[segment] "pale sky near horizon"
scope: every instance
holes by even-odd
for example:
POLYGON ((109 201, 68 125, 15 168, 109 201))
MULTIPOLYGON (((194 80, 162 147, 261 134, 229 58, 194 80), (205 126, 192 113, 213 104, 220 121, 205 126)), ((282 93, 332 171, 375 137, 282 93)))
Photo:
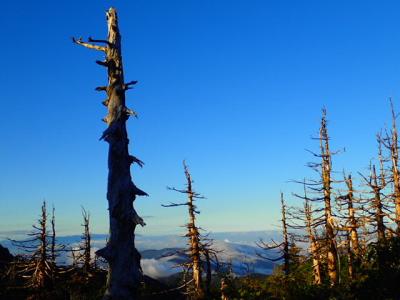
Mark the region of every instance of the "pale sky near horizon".
POLYGON ((97 141, 105 127, 101 119, 107 113, 101 103, 105 95, 93 90, 106 82, 106 71, 93 62, 103 57, 100 53, 74 45, 71 36, 106 38, 105 10, 114 5, 119 12, 126 80, 139 80, 138 86, 127 94, 127 104, 139 113, 139 119, 129 119, 130 152, 145 162, 144 168, 133 167, 134 183, 151 196, 138 198, 135 203, 138 213, 146 218, 147 227, 138 229, 139 234, 160 234, 181 232, 187 216, 184 208, 162 208, 160 204, 184 200, 182 196, 167 190, 166 186, 182 187, 185 183, 181 160, 186 159, 195 181, 195 189, 208 198, 198 202, 200 227, 213 231, 242 231, 272 229, 279 217, 279 194, 282 190, 293 204, 290 193, 299 188, 288 180, 313 175, 304 165, 313 158, 304 149, 318 150, 318 144, 309 138, 317 134, 322 106, 327 108, 332 148, 346 148, 346 152, 335 158, 334 167, 340 173, 344 167, 349 172, 365 171, 376 152, 375 134, 390 121, 389 97, 393 97, 396 109, 400 112, 400 3, 396 1, 278 1, 186 0, 88 1, 22 1, 3 2, 3 13, 0 19, 2 67, 0 82, 2 89, 0 127, 3 131, 0 150, 0 232, 29 229, 38 217, 42 200, 55 205, 60 234, 80 233, 81 204, 92 213, 92 232, 108 232, 106 192, 107 162, 107 143, 97 141))

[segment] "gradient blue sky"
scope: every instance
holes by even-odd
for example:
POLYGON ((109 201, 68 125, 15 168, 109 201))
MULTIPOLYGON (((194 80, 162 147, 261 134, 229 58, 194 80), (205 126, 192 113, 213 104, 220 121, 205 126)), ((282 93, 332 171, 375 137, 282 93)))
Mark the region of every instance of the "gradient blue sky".
POLYGON ((191 169, 196 189, 208 198, 199 202, 201 226, 212 231, 256 230, 272 228, 279 216, 279 190, 288 194, 298 188, 288 179, 300 179, 313 173, 304 166, 312 158, 304 149, 317 149, 317 144, 309 138, 317 133, 322 106, 327 106, 333 148, 346 147, 346 152, 335 159, 334 166, 337 170, 364 171, 375 152, 375 133, 390 121, 388 98, 393 97, 396 107, 400 106, 400 3, 396 1, 242 1, 224 0, 52 1, 23 1, 3 2, 0 23, 2 41, 0 82, 2 91, 0 127, 2 131, 0 154, 0 231, 29 229, 37 217, 42 199, 55 204, 60 235, 81 232, 80 204, 92 213, 93 232, 107 232, 108 223, 106 207, 107 144, 97 140, 106 126, 99 120, 107 113, 101 103, 105 96, 93 90, 106 82, 106 72, 93 61, 102 58, 101 54, 72 44, 71 36, 102 38, 106 36, 105 10, 112 5, 119 11, 126 79, 140 82, 128 95, 128 104, 141 115, 138 120, 130 119, 128 128, 131 139, 131 152, 146 163, 144 168, 133 167, 135 183, 151 195, 147 198, 137 198, 137 212, 146 217, 147 227, 138 230, 142 234, 159 234, 180 232, 186 216, 184 208, 162 208, 159 204, 182 199, 180 195, 166 190, 166 186, 183 187, 182 159, 186 159, 191 169))

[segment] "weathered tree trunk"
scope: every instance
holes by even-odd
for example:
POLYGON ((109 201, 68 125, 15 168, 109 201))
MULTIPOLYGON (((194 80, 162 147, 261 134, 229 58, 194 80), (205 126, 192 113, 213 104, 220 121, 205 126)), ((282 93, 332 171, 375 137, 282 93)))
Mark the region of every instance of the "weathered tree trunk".
POLYGON ((383 205, 381 199, 381 190, 382 186, 378 184, 378 183, 375 166, 372 166, 371 183, 371 187, 373 188, 374 196, 374 203, 373 205, 375 209, 374 215, 375 217, 376 229, 379 243, 385 241, 386 237, 385 236, 386 227, 384 223, 384 218, 383 205))
POLYGON ((347 232, 346 237, 347 254, 348 262, 348 274, 350 279, 353 280, 355 275, 354 270, 355 258, 359 258, 360 252, 359 239, 357 230, 359 226, 356 217, 355 210, 354 206, 353 183, 351 175, 347 176, 349 177, 344 176, 344 180, 347 186, 348 191, 346 196, 342 197, 343 200, 345 200, 345 204, 347 204, 347 214, 348 216, 344 228, 347 232))
POLYGON ((203 299, 205 295, 204 290, 202 283, 201 255, 200 235, 198 229, 196 225, 196 219, 195 215, 196 211, 196 207, 194 204, 194 199, 195 195, 192 188, 192 180, 187 166, 184 162, 184 168, 187 181, 188 201, 189 221, 188 225, 190 244, 190 249, 192 261, 192 265, 193 277, 195 287, 196 295, 196 299, 203 299))
POLYGON ((210 254, 208 249, 204 249, 203 251, 205 259, 206 267, 206 278, 205 282, 206 296, 207 299, 211 299, 211 290, 212 272, 212 268, 211 263, 210 254))
POLYGON ((53 205, 52 212, 51 227, 52 231, 51 240, 51 260, 54 265, 55 265, 56 261, 56 249, 55 251, 56 243, 56 238, 55 221, 55 209, 53 205))
POLYGON ((170 189, 187 195, 187 202, 181 203, 172 203, 168 205, 161 205, 165 207, 188 206, 189 221, 186 226, 188 230, 186 236, 189 240, 189 251, 191 260, 189 264, 191 268, 194 293, 189 293, 196 299, 205 299, 205 293, 202 281, 202 265, 201 254, 207 250, 209 245, 205 245, 201 243, 199 230, 196 224, 196 216, 199 212, 195 204, 195 199, 205 198, 193 190, 192 184, 193 182, 188 168, 184 160, 183 162, 184 170, 187 183, 187 188, 183 190, 172 188, 168 188, 170 189))
POLYGON ((351 247, 351 234, 348 232, 346 235, 347 256, 348 262, 348 275, 350 280, 354 280, 354 255, 353 251, 351 247))
POLYGON ((325 228, 328 247, 327 255, 328 275, 332 286, 338 283, 337 262, 337 254, 335 234, 335 228, 334 219, 332 214, 331 199, 331 169, 332 171, 331 155, 329 145, 329 139, 326 122, 326 112, 324 108, 321 122, 320 135, 320 145, 322 162, 321 163, 321 170, 323 189, 323 193, 325 208, 325 228))
POLYGON ((86 273, 90 272, 91 268, 91 264, 92 260, 91 255, 91 245, 90 224, 89 225, 90 220, 90 216, 88 212, 82 207, 83 225, 84 229, 83 240, 83 269, 85 273, 86 273))
POLYGON ((394 109, 393 104, 391 101, 392 121, 392 134, 391 139, 389 143, 391 155, 392 169, 392 178, 394 187, 394 191, 395 215, 396 229, 397 235, 400 235, 400 175, 398 167, 399 152, 398 151, 398 135, 396 123, 396 115, 394 109))
POLYGON ((40 231, 39 260, 37 263, 37 267, 32 278, 34 286, 40 289, 45 288, 49 280, 48 276, 53 274, 47 274, 47 268, 46 264, 48 259, 48 255, 47 250, 48 246, 47 237, 48 239, 47 230, 47 216, 46 203, 44 200, 42 207, 42 215, 39 221, 40 227, 39 226, 40 231))
POLYGON ((358 257, 360 253, 359 244, 358 232, 357 231, 358 227, 358 223, 356 218, 355 211, 353 203, 354 203, 353 188, 353 184, 352 179, 350 174, 345 180, 346 184, 348 188, 347 200, 348 208, 348 219, 349 223, 348 228, 349 236, 351 243, 351 248, 353 251, 355 256, 358 257))
POLYGON ((305 195, 305 201, 304 208, 306 220, 306 226, 308 237, 310 244, 310 251, 313 263, 313 270, 314 284, 318 285, 322 283, 322 266, 320 258, 320 251, 317 240, 314 233, 313 226, 312 209, 306 194, 305 195))
POLYGON ((285 205, 283 193, 281 193, 281 206, 282 220, 283 242, 283 251, 284 267, 284 271, 285 275, 289 275, 290 271, 290 261, 289 246, 288 231, 286 217, 286 205, 285 205))
POLYGON ((133 206, 133 202, 137 195, 148 195, 136 187, 132 181, 130 170, 130 165, 135 162, 141 166, 142 162, 133 156, 129 156, 128 147, 129 140, 127 135, 126 124, 129 115, 136 115, 133 111, 127 108, 125 104, 125 91, 132 85, 136 84, 136 80, 125 84, 124 77, 121 50, 121 37, 119 32, 117 14, 115 8, 110 8, 107 13, 108 29, 108 40, 97 40, 89 39, 89 42, 104 44, 103 46, 83 42, 81 39, 73 41, 83 46, 105 52, 105 61, 96 61, 100 65, 106 67, 108 71, 108 86, 95 88, 96 90, 107 92, 107 98, 103 103, 108 109, 108 115, 103 119, 108 125, 101 138, 109 143, 108 164, 109 172, 108 177, 107 196, 109 207, 110 229, 108 241, 106 247, 97 251, 97 255, 106 259, 109 265, 108 275, 104 299, 136 299, 139 285, 142 279, 142 273, 140 265, 140 255, 135 247, 135 229, 137 224, 145 225, 143 221, 137 214, 133 206))
POLYGON ((278 249, 280 254, 279 256, 274 258, 264 255, 257 253, 261 258, 268 260, 272 262, 277 262, 283 260, 283 271, 286 276, 290 274, 291 270, 290 271, 290 266, 294 259, 296 255, 290 251, 293 249, 294 243, 289 242, 289 235, 288 228, 294 228, 298 229, 297 226, 289 225, 287 222, 287 216, 286 205, 284 199, 282 191, 280 197, 281 204, 281 208, 282 220, 281 218, 282 226, 282 242, 278 244, 272 238, 272 244, 270 245, 261 240, 257 245, 261 248, 265 250, 274 250, 278 249))
POLYGON ((383 210, 383 204, 381 200, 381 190, 384 189, 387 183, 386 180, 386 176, 384 164, 384 160, 382 152, 382 141, 380 133, 377 138, 378 142, 378 155, 380 164, 379 185, 378 184, 376 173, 374 168, 375 177, 374 184, 378 189, 374 189, 375 193, 375 212, 377 227, 378 236, 378 240, 382 242, 386 240, 385 232, 387 228, 384 222, 384 218, 385 214, 383 210))
POLYGON ((38 225, 33 225, 33 231, 28 234, 29 238, 21 241, 11 240, 14 246, 15 246, 22 252, 26 252, 29 259, 16 260, 13 265, 17 271, 16 275, 20 276, 21 280, 25 280, 28 279, 24 287, 35 290, 35 292, 41 292, 52 288, 54 280, 57 275, 57 268, 55 261, 58 251, 57 246, 55 243, 55 226, 54 209, 53 212, 53 216, 51 221, 52 225, 52 235, 50 235, 47 229, 48 221, 48 216, 45 200, 41 207, 41 215, 38 221, 38 225))

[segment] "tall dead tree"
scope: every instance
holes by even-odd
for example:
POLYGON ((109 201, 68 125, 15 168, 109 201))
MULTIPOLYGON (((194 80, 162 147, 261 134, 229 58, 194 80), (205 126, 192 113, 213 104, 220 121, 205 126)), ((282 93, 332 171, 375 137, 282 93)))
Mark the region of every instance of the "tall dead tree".
POLYGON ((393 191, 392 196, 395 209, 395 215, 393 219, 396 224, 396 234, 400 236, 400 174, 398 162, 399 158, 398 132, 396 122, 397 116, 394 109, 393 103, 394 102, 390 101, 391 106, 392 120, 392 127, 390 133, 391 134, 387 133, 385 138, 381 138, 381 143, 390 151, 391 169, 391 181, 393 185, 393 191))
POLYGON ((382 152, 382 141, 380 133, 377 137, 378 145, 378 156, 380 167, 379 181, 378 181, 375 169, 374 167, 370 182, 372 181, 375 195, 373 203, 373 207, 375 212, 374 217, 375 215, 376 228, 379 242, 384 242, 386 239, 385 233, 386 231, 385 219, 384 221, 385 216, 388 216, 388 209, 384 203, 382 198, 386 198, 382 191, 386 188, 388 181, 386 177, 386 173, 384 163, 385 165, 385 159, 382 152))
POLYGON ((108 40, 96 40, 89 38, 88 42, 83 42, 81 38, 77 40, 73 39, 76 44, 105 53, 105 61, 95 61, 99 65, 107 68, 108 76, 108 85, 96 88, 97 91, 105 91, 108 97, 103 103, 108 109, 108 113, 104 120, 108 126, 101 136, 109 145, 108 160, 108 167, 109 171, 108 178, 107 195, 110 224, 109 237, 106 247, 97 251, 97 255, 103 257, 109 265, 106 289, 104 299, 136 299, 139 285, 142 280, 142 271, 140 265, 140 255, 135 246, 135 229, 138 224, 145 226, 144 221, 138 215, 132 205, 136 197, 148 195, 134 185, 129 165, 136 163, 141 167, 144 163, 133 156, 129 155, 128 147, 129 141, 126 128, 126 122, 130 116, 137 116, 134 111, 126 107, 125 100, 125 92, 138 82, 137 81, 125 82, 123 68, 121 50, 121 36, 119 30, 117 12, 113 7, 107 11, 108 33, 108 40))
POLYGON ((262 258, 274 262, 278 261, 283 260, 283 270, 285 275, 289 275, 290 271, 290 259, 291 261, 290 252, 290 244, 289 239, 288 226, 286 214, 286 205, 284 199, 283 192, 280 196, 281 205, 281 209, 282 219, 281 218, 282 226, 282 242, 278 243, 272 240, 272 244, 265 243, 262 239, 256 244, 262 249, 267 251, 277 249, 279 250, 279 256, 274 258, 269 257, 263 254, 257 254, 262 258))
POLYGON ((348 224, 346 224, 346 229, 348 230, 349 236, 351 243, 351 248, 354 253, 355 256, 358 257, 360 253, 359 246, 358 227, 358 221, 356 215, 356 210, 354 206, 354 202, 355 202, 354 196, 353 183, 351 175, 348 175, 347 179, 345 176, 345 180, 348 190, 348 192, 346 196, 348 213, 348 224))
MULTIPOLYGON (((308 163, 309 167, 319 174, 319 178, 301 181, 297 182, 305 185, 306 189, 310 191, 310 196, 306 197, 309 201, 315 203, 313 210, 315 212, 313 216, 313 228, 319 233, 325 235, 318 238, 321 254, 326 262, 329 281, 331 285, 335 285, 339 282, 338 261, 338 254, 336 237, 338 230, 338 225, 335 216, 332 203, 335 199, 335 193, 332 184, 339 182, 332 179, 332 156, 338 152, 331 152, 330 147, 330 139, 328 133, 325 107, 322 111, 321 123, 318 137, 313 139, 318 140, 320 151, 316 153, 309 151, 313 156, 318 158, 319 162, 312 162, 308 163)), ((304 196, 296 195, 299 199, 304 199, 304 196)))
POLYGON ((50 264, 49 265, 49 260, 53 261, 52 252, 50 257, 48 250, 49 243, 48 241, 47 222, 47 218, 46 203, 44 200, 42 207, 42 214, 39 220, 39 227, 33 226, 38 232, 30 234, 40 243, 36 251, 32 257, 34 261, 35 269, 32 275, 31 279, 31 283, 33 287, 43 288, 51 282, 53 275, 53 271, 50 264))
POLYGON ((338 283, 338 275, 337 268, 338 256, 335 237, 335 224, 333 216, 331 203, 332 197, 332 189, 331 185, 332 181, 331 177, 332 167, 331 151, 329 145, 329 137, 327 128, 326 111, 324 108, 321 121, 320 136, 320 156, 322 160, 321 166, 321 170, 325 211, 325 228, 328 245, 327 254, 328 275, 331 283, 333 285, 338 283))
POLYGON ((306 226, 307 233, 310 246, 309 250, 312 258, 312 264, 313 272, 314 284, 318 285, 322 283, 322 265, 321 261, 320 248, 318 244, 314 227, 314 223, 312 215, 312 208, 310 202, 307 197, 306 190, 305 192, 305 198, 304 207, 306 226))
POLYGON ((191 261, 190 264, 190 268, 192 272, 192 277, 194 288, 194 299, 205 299, 205 293, 204 286, 202 280, 202 265, 203 263, 201 257, 203 250, 201 241, 200 236, 199 229, 196 224, 196 216, 199 212, 195 204, 195 199, 201 199, 205 198, 198 193, 194 191, 192 186, 193 182, 191 175, 185 161, 183 163, 185 176, 187 181, 186 188, 182 190, 174 188, 168 188, 170 189, 187 195, 187 202, 181 203, 171 203, 167 205, 161 205, 165 207, 188 206, 189 221, 186 226, 188 231, 185 237, 188 237, 189 247, 189 253, 191 261))
POLYGON ((56 262, 56 238, 55 221, 55 209, 53 205, 52 210, 51 228, 52 232, 51 237, 51 259, 54 265, 56 262))
POLYGON ((324 224, 324 215, 321 215, 325 208, 313 208, 311 202, 315 201, 319 202, 321 198, 309 198, 308 196, 307 189, 311 189, 315 192, 320 193, 320 189, 312 183, 308 183, 304 178, 303 182, 297 182, 303 184, 303 195, 293 193, 294 196, 302 200, 304 203, 303 209, 299 208, 293 211, 289 211, 288 214, 291 222, 290 227, 298 232, 295 237, 300 242, 309 244, 309 252, 312 263, 313 277, 313 283, 317 285, 321 284, 323 279, 323 268, 322 251, 323 250, 322 244, 326 244, 326 240, 325 237, 318 237, 317 230, 321 231, 319 227, 324 224), (318 217, 314 219, 314 214, 318 217))
POLYGON ((204 284, 205 292, 205 299, 211 299, 212 295, 211 296, 212 273, 213 269, 212 266, 214 265, 217 272, 220 264, 218 257, 219 253, 223 252, 222 250, 218 250, 214 249, 213 245, 214 241, 213 239, 209 238, 209 234, 204 235, 200 235, 200 250, 203 264, 205 271, 205 280, 204 284))
POLYGON ((281 193, 281 206, 282 220, 283 240, 283 256, 284 262, 285 274, 288 275, 290 271, 289 269, 290 263, 289 258, 290 260, 289 253, 289 247, 288 228, 286 218, 286 206, 284 200, 283 193, 281 193))
POLYGON ((48 231, 48 217, 45 200, 43 202, 41 209, 41 215, 38 221, 38 225, 32 225, 33 231, 27 234, 31 237, 30 238, 22 241, 11 240, 18 249, 24 253, 23 259, 17 260, 14 266, 12 266, 23 279, 27 279, 26 287, 35 289, 40 292, 50 288, 52 285, 56 271, 55 258, 57 250, 55 244, 53 249, 54 232, 52 236, 48 231))
POLYGON ((83 263, 84 272, 89 272, 91 268, 92 259, 91 258, 91 238, 89 225, 90 219, 90 214, 82 207, 83 224, 81 225, 84 227, 83 242, 83 249, 84 265, 83 263))
POLYGON ((82 210, 83 224, 80 226, 83 226, 83 233, 81 237, 81 241, 79 247, 72 249, 72 253, 74 261, 74 266, 80 266, 84 274, 90 273, 93 264, 91 252, 91 245, 90 222, 90 214, 82 206, 82 210))
POLYGON ((387 238, 385 237, 386 227, 384 217, 388 215, 384 212, 385 206, 383 200, 385 196, 382 191, 383 191, 386 185, 386 182, 382 174, 379 181, 375 165, 370 165, 371 172, 369 178, 365 177, 360 173, 361 177, 363 178, 366 185, 370 188, 371 198, 366 199, 366 203, 364 211, 367 214, 364 219, 367 220, 372 227, 368 230, 367 234, 375 234, 376 232, 378 242, 383 242, 387 238))
POLYGON ((366 213, 365 219, 369 224, 367 234, 373 234, 378 243, 382 243, 386 241, 386 236, 388 232, 394 233, 392 226, 386 226, 386 219, 393 221, 397 220, 393 215, 393 210, 395 209, 395 205, 392 201, 395 193, 387 187, 392 187, 394 191, 395 189, 394 185, 393 166, 388 171, 384 164, 389 161, 393 162, 391 150, 389 158, 384 156, 382 150, 382 146, 384 146, 390 150, 392 148, 392 144, 388 135, 386 135, 386 138, 382 138, 381 133, 377 134, 379 169, 379 174, 377 174, 376 166, 374 164, 370 164, 370 172, 369 176, 364 176, 363 174, 359 173, 363 179, 365 184, 369 189, 370 196, 365 199, 364 209, 365 215, 366 213))
POLYGON ((345 212, 340 215, 341 223, 337 228, 343 232, 345 240, 343 241, 346 246, 346 249, 348 261, 348 274, 350 279, 354 279, 355 275, 355 265, 360 257, 359 234, 358 235, 359 222, 359 218, 357 212, 359 208, 355 206, 361 201, 355 198, 354 194, 353 181, 351 175, 346 176, 344 173, 344 181, 346 184, 346 194, 342 195, 337 198, 338 203, 340 208, 339 213, 344 210, 345 212))
POLYGON ((399 155, 398 136, 397 128, 396 123, 396 116, 393 105, 391 101, 392 121, 392 136, 390 144, 391 155, 392 165, 392 177, 394 188, 395 215, 396 228, 396 232, 399 236, 400 232, 400 176, 398 164, 399 155))

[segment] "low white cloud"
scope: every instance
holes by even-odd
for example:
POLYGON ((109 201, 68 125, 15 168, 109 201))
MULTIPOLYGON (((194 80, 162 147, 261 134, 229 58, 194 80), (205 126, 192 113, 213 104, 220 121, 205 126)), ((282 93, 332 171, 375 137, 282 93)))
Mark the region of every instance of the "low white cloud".
POLYGON ((173 263, 167 261, 163 261, 154 259, 142 259, 141 262, 141 266, 144 274, 149 276, 153 278, 160 278, 169 276, 176 273, 180 272, 180 268, 175 268, 173 263))

